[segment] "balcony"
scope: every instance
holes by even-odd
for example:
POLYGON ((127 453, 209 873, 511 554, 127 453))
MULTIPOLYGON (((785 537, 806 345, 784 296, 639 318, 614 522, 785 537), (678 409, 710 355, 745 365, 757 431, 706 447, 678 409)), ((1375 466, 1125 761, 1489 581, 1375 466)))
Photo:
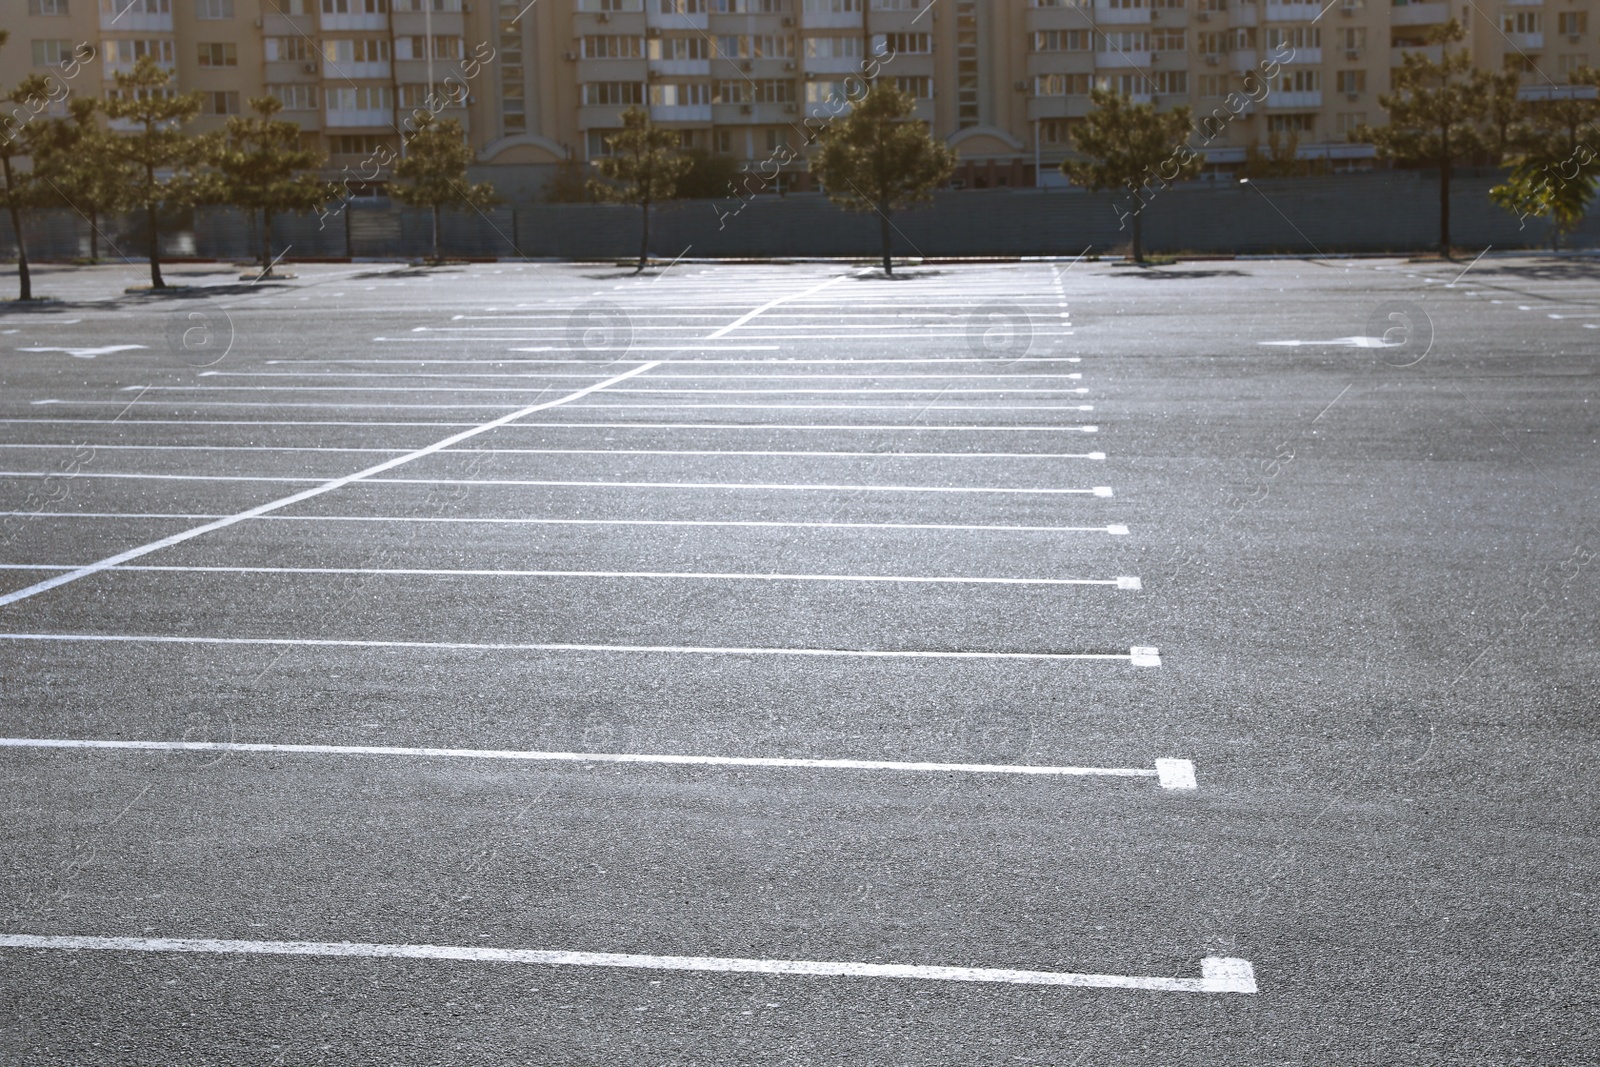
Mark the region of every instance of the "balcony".
POLYGON ((654 121, 660 123, 690 123, 709 124, 712 119, 712 105, 652 105, 649 110, 654 121))
POLYGON ((173 17, 170 12, 160 13, 147 13, 135 10, 124 0, 102 0, 100 20, 101 31, 125 33, 136 32, 173 33, 174 27, 173 17), (115 8, 121 8, 120 13, 115 8))
POLYGON ((273 13, 263 15, 261 35, 265 37, 298 37, 304 39, 313 39, 315 35, 315 21, 310 15, 292 16, 273 13))
POLYGON ((803 17, 803 24, 806 29, 860 29, 862 25, 862 12, 806 12, 803 17))
POLYGON ((1148 51, 1125 51, 1121 52, 1096 52, 1096 67, 1103 69, 1115 69, 1146 68, 1150 66, 1152 53, 1148 51))
POLYGON ((1390 24, 1396 26, 1429 25, 1444 24, 1449 18, 1449 4, 1442 2, 1426 2, 1424 3, 1409 3, 1393 6, 1390 12, 1390 24))
POLYGON ((578 61, 576 74, 578 83, 615 82, 645 82, 648 76, 647 61, 642 59, 583 59, 578 61))
MULTIPOLYGON (((126 61, 115 59, 108 53, 103 62, 104 77, 109 80, 117 73, 127 73, 132 71, 137 61, 131 59, 126 61)), ((158 66, 169 74, 176 71, 176 64, 172 61, 159 61, 158 66)))
POLYGON ((1151 12, 1149 8, 1122 8, 1096 7, 1093 12, 1094 21, 1100 25, 1133 24, 1147 24, 1151 22, 1151 12))
MULTIPOLYGON (((1291 49, 1287 58, 1280 58, 1279 62, 1286 65, 1293 64, 1320 64, 1324 56, 1321 47, 1315 48, 1305 48, 1291 49)), ((1270 56, 1283 56, 1286 45, 1281 45, 1276 48, 1268 50, 1270 56)))
POLYGON ((1035 97, 1028 99, 1027 114, 1029 122, 1041 119, 1069 117, 1084 117, 1090 113, 1091 105, 1089 97, 1084 95, 1076 95, 1035 97))
POLYGON ((1533 33, 1509 33, 1505 35, 1515 47, 1523 51, 1538 50, 1544 48, 1544 36, 1542 32, 1533 33))
POLYGON ((1269 93, 1265 100, 1266 108, 1273 110, 1298 110, 1321 108, 1323 93, 1319 90, 1291 92, 1274 91, 1269 93))
POLYGON ((1319 4, 1305 3, 1285 3, 1281 4, 1269 2, 1266 6, 1266 22, 1312 22, 1322 13, 1319 4))
POLYGON ((321 29, 325 31, 370 30, 387 30, 389 26, 387 14, 326 14, 321 15, 321 29))
POLYGON ((1231 69, 1237 71, 1247 71, 1255 68, 1257 63, 1257 53, 1254 49, 1233 50, 1228 55, 1228 64, 1231 69))
POLYGON ((662 77, 680 77, 684 76, 705 78, 709 77, 711 65, 709 60, 678 59, 674 60, 649 60, 649 73, 652 78, 658 75, 662 77))
MULTIPOLYGON (((459 12, 435 12, 430 16, 424 12, 396 12, 391 15, 394 33, 398 37, 420 37, 429 32, 430 19, 433 37, 465 37, 465 17, 459 12)), ((327 19, 333 16, 324 16, 324 25, 327 25, 327 19)))
POLYGON ((1228 24, 1235 27, 1253 27, 1257 25, 1259 16, 1256 5, 1252 3, 1237 3, 1227 14, 1228 24))
POLYGON ((328 108, 325 113, 327 128, 359 128, 392 127, 394 120, 394 113, 389 109, 342 109, 328 108))
POLYGON ((1441 45, 1429 45, 1425 46, 1397 47, 1391 49, 1390 62, 1391 67, 1398 67, 1402 65, 1405 56, 1411 54, 1417 54, 1434 63, 1442 62, 1443 50, 1441 45))
POLYGON ((646 14, 646 22, 649 27, 668 31, 675 30, 694 30, 703 32, 709 30, 709 18, 705 12, 693 13, 661 13, 653 4, 646 14))
POLYGON ((1028 8, 1026 12, 1026 24, 1028 31, 1032 31, 1086 28, 1092 24, 1090 11, 1074 6, 1051 8, 1028 8))
POLYGON ((860 75, 863 61, 860 57, 811 57, 799 61, 799 65, 809 74, 860 75))
POLYGON ((347 80, 370 79, 389 79, 391 75, 391 63, 387 61, 358 62, 350 61, 337 63, 325 60, 322 65, 324 76, 331 79, 347 80))

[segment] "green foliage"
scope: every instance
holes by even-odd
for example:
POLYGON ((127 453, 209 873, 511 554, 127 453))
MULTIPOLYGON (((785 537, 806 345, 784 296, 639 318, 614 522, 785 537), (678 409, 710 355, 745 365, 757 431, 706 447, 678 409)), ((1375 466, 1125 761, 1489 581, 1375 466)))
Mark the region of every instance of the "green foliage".
POLYGON ((79 97, 68 101, 69 117, 51 119, 39 141, 34 160, 45 205, 64 207, 77 212, 89 222, 91 260, 99 259, 100 218, 133 206, 132 194, 138 175, 126 160, 113 155, 112 135, 100 125, 96 101, 79 97))
POLYGON ((891 212, 931 198, 933 191, 952 175, 955 164, 954 154, 930 134, 925 124, 910 117, 916 101, 886 82, 879 82, 845 115, 822 130, 820 150, 811 162, 811 171, 824 186, 831 201, 848 210, 891 212))
POLYGON ((271 273, 272 220, 275 213, 315 210, 329 199, 328 185, 311 172, 322 165, 326 157, 301 147, 299 124, 275 118, 282 105, 275 97, 267 96, 250 100, 254 115, 229 118, 222 143, 212 161, 218 177, 217 198, 251 212, 260 212, 262 219, 261 263, 264 271, 271 273))
POLYGON ((594 200, 585 166, 582 162, 569 157, 559 165, 555 174, 546 184, 543 189, 543 197, 547 202, 558 203, 581 203, 590 202, 594 200))
POLYGON ((171 78, 150 56, 140 58, 131 72, 115 72, 116 90, 98 105, 109 119, 126 123, 131 128, 126 132, 113 131, 107 143, 110 159, 132 171, 131 201, 145 208, 149 231, 149 256, 152 288, 165 288, 159 265, 159 209, 189 207, 214 195, 214 187, 201 175, 200 167, 215 154, 218 138, 211 135, 196 137, 185 132, 182 127, 198 115, 202 106, 201 92, 175 93, 168 88, 171 78))
POLYGON ((879 82, 845 115, 822 130, 819 149, 811 162, 811 171, 824 186, 831 201, 847 210, 879 213, 884 271, 892 274, 890 214, 916 202, 930 199, 934 190, 950 178, 955 166, 954 153, 933 137, 924 122, 911 118, 916 101, 887 82, 879 82))
POLYGON ((680 182, 693 164, 677 150, 678 136, 675 131, 654 125, 645 109, 635 106, 622 113, 623 130, 606 141, 613 154, 597 161, 596 166, 605 181, 591 182, 590 189, 598 199, 619 203, 636 204, 642 208, 641 246, 638 269, 642 271, 648 263, 649 215, 651 205, 675 196, 680 182))
POLYGON ((1150 104, 1135 104, 1122 94, 1106 89, 1096 89, 1091 92, 1092 109, 1083 123, 1072 130, 1074 146, 1087 159, 1063 161, 1061 169, 1070 179, 1092 190, 1127 188, 1138 202, 1122 218, 1132 218, 1132 250, 1135 260, 1143 262, 1141 218, 1145 197, 1168 185, 1197 176, 1204 165, 1201 156, 1186 143, 1192 127, 1190 109, 1182 106, 1163 113, 1150 104))
MULTIPOLYGON (((1563 235, 1574 230, 1583 219, 1600 179, 1600 137, 1596 137, 1596 125, 1600 120, 1600 99, 1560 99, 1525 103, 1519 121, 1521 151, 1515 156, 1507 180, 1489 190, 1492 202, 1518 216, 1520 222, 1529 217, 1548 219, 1552 225, 1552 245, 1557 248, 1563 235)), ((1573 85, 1600 86, 1600 73, 1587 68, 1570 77, 1573 85)))
POLYGON ((596 161, 596 168, 606 181, 591 183, 591 190, 599 199, 621 203, 648 205, 670 199, 676 195, 678 184, 691 167, 691 161, 678 151, 678 135, 672 130, 656 126, 642 107, 629 107, 622 115, 623 130, 606 141, 613 153, 596 161))
POLYGON ((1286 136, 1275 132, 1269 134, 1265 147, 1253 143, 1246 147, 1245 159, 1238 172, 1238 176, 1254 179, 1292 178, 1327 173, 1329 168, 1326 160, 1303 159, 1298 157, 1299 137, 1291 130, 1286 136))
POLYGON ((388 195, 407 206, 435 208, 453 206, 484 208, 499 202, 491 183, 467 184, 467 171, 474 158, 459 121, 454 119, 439 120, 424 112, 418 117, 417 128, 407 139, 403 157, 395 165, 388 195))
POLYGON ((727 196, 730 188, 738 179, 741 172, 739 162, 731 156, 714 154, 703 148, 687 149, 684 153, 690 165, 680 180, 675 191, 677 197, 689 199, 714 199, 727 196))
POLYGON ((22 221, 24 212, 41 203, 40 182, 33 168, 21 169, 18 162, 35 151, 44 123, 35 118, 47 105, 51 88, 43 76, 31 75, 23 80, 16 88, 0 97, 0 103, 6 104, 6 115, 0 127, 0 206, 6 211, 15 242, 19 277, 19 300, 32 300, 31 276, 22 221))

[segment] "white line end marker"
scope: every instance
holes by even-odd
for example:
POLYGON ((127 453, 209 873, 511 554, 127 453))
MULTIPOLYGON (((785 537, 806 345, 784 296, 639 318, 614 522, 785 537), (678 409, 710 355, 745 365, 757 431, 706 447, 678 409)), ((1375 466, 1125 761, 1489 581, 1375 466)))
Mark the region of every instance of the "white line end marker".
POLYGON ((1113 487, 1105 486, 1097 486, 1092 489, 1093 495, 1100 497, 1113 497, 1113 487))
POLYGON ((1087 455, 1087 459, 1096 460, 1100 460, 1102 461, 1106 459, 1106 453, 1102 452, 1092 452, 1087 455))
POLYGON ((1135 666, 1161 666, 1161 660, 1156 647, 1142 646, 1135 646, 1130 649, 1131 664, 1135 666))
POLYGON ((1142 590, 1142 585, 1140 578, 1133 576, 1120 576, 1116 578, 1116 587, 1120 590, 1142 590))
POLYGON ((1203 981, 1207 992, 1253 994, 1258 992, 1253 966, 1248 960, 1226 957, 1207 957, 1202 962, 1203 981))
POLYGON ((1155 766, 1159 785, 1164 789, 1193 790, 1197 788, 1193 762, 1186 759, 1156 759, 1155 766))
POLYGON ((1118 536, 1127 536, 1129 533, 1129 529, 1126 525, 1120 524, 1114 524, 1106 527, 1106 532, 1111 535, 1118 536))

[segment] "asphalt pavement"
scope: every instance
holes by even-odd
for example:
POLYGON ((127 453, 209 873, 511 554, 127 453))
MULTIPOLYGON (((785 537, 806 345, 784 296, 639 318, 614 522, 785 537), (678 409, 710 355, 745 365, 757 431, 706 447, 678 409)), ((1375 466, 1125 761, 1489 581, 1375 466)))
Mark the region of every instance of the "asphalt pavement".
POLYGON ((1488 256, 1469 263, 1375 259, 911 264, 891 278, 854 264, 676 264, 640 275, 604 264, 296 265, 294 278, 247 281, 217 265, 176 265, 171 294, 138 293, 140 266, 38 270, 45 305, 0 307, 0 1063, 24 1064, 1600 1064, 1596 826, 1600 269, 1592 260, 1488 256))

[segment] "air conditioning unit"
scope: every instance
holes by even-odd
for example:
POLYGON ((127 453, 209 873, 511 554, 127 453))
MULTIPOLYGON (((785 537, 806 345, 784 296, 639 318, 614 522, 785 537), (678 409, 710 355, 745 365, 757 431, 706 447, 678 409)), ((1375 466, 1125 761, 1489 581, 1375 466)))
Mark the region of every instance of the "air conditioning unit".
POLYGON ((753 105, 747 103, 740 106, 740 110, 742 114, 753 114, 753 105))
POLYGON ((1354 60, 1359 59, 1361 53, 1359 49, 1352 48, 1345 50, 1345 56, 1347 60, 1354 60))
POLYGON ((751 72, 753 69, 753 62, 746 60, 741 63, 741 70, 745 72, 751 72))
POLYGON ((655 69, 648 70, 648 78, 653 81, 658 80, 662 77, 662 72, 655 69))
POLYGON ((788 71, 792 71, 796 70, 796 63, 793 61, 786 61, 784 65, 784 70, 788 71))
POLYGON ((1220 62, 1220 56, 1213 54, 1207 54, 1205 57, 1205 61, 1208 66, 1217 66, 1220 62))
POLYGON ((610 19, 610 13, 602 11, 597 15, 597 21, 601 23, 609 23, 610 19))
POLYGON ((1159 61, 1159 53, 1152 53, 1150 57, 1150 65, 1157 65, 1159 61))
POLYGON ((574 51, 566 51, 564 54, 564 59, 568 61, 574 61, 578 59, 578 54, 574 51))
POLYGON ((785 113, 796 113, 798 110, 798 104, 791 102, 784 105, 784 109, 785 113))
POLYGON ((1013 90, 1020 92, 1025 92, 1028 88, 1028 83, 1022 79, 1014 82, 1013 90))
POLYGON ((312 74, 317 73, 320 68, 316 62, 307 62, 303 64, 302 68, 305 73, 312 74))
POLYGON ((784 16, 781 25, 786 28, 791 28, 795 26, 795 21, 793 17, 789 16, 784 16))

